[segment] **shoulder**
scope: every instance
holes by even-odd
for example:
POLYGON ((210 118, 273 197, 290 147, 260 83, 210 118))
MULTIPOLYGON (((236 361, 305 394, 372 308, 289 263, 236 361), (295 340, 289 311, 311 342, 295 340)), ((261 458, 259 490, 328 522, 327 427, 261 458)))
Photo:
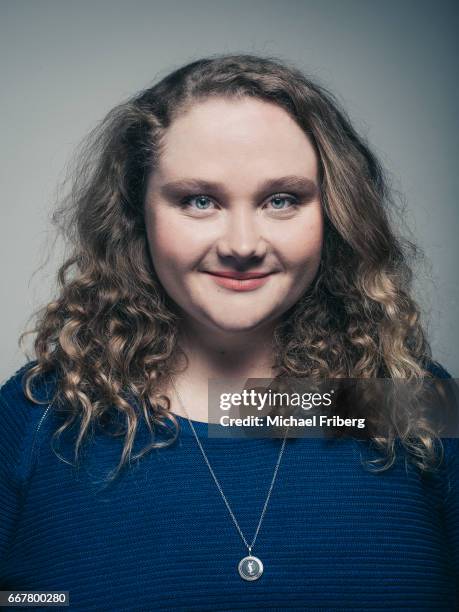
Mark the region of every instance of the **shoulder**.
MULTIPOLYGON (((452 507, 454 507, 455 517, 456 522, 459 517, 459 438, 455 437, 442 437, 441 439, 443 450, 443 471, 446 485, 445 494, 445 501, 452 507)), ((440 379, 451 379, 452 386, 457 389, 455 381, 447 370, 440 364, 434 361, 430 361, 426 367, 433 377, 440 379)), ((451 390, 448 382, 448 389, 451 390)))
MULTIPOLYGON (((449 471, 454 473, 456 478, 458 477, 459 461, 459 438, 442 438, 442 443, 444 451, 445 463, 449 471)), ((451 379, 451 384, 456 388, 456 384, 450 373, 438 362, 431 360, 424 366, 434 378, 443 379, 451 379)), ((446 389, 450 391, 450 383, 447 383, 446 389)))
MULTIPOLYGON (((31 402, 24 393, 24 384, 26 376, 33 367, 37 365, 37 361, 33 360, 26 363, 4 382, 0 386, 0 399, 7 403, 25 403, 29 405, 36 406, 36 402, 31 402)), ((55 371, 44 373, 34 378, 31 387, 33 394, 41 403, 46 403, 52 399, 56 386, 57 377, 55 371)))
POLYGON ((32 402, 25 394, 23 384, 25 375, 36 364, 35 360, 27 363, 18 370, 0 386, 0 479, 8 479, 12 481, 26 480, 35 432, 41 419, 45 414, 54 393, 55 383, 55 378, 51 373, 37 378, 32 385, 32 392, 41 403, 32 402))
POLYGON ((451 374, 438 362, 432 360, 428 360, 424 365, 425 369, 435 378, 446 379, 452 378, 451 374))
MULTIPOLYGON (((19 423, 34 412, 43 411, 39 408, 50 402, 54 393, 55 385, 55 377, 51 374, 42 375, 33 381, 31 388, 34 396, 40 403, 32 402, 26 395, 24 391, 24 380, 29 370, 36 365, 37 361, 30 361, 24 365, 0 386, 0 417, 7 417, 10 421, 19 423)), ((5 418, 1 418, 0 421, 4 422, 5 418)))

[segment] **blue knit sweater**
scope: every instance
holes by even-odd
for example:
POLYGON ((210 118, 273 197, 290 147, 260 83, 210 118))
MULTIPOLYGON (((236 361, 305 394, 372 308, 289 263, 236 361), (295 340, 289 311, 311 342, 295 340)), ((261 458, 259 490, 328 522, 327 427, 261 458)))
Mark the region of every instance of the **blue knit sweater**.
MULTIPOLYGON (((183 430, 172 447, 152 451, 122 473, 112 486, 102 488, 103 477, 117 464, 124 439, 96 435, 78 471, 55 456, 49 441, 59 419, 46 405, 31 404, 24 396, 20 382, 26 365, 0 389, 0 590, 69 590, 70 609, 83 611, 170 610, 202 611, 231 610, 424 610, 458 610, 459 538, 459 439, 444 439, 446 458, 440 473, 423 477, 413 468, 406 469, 401 453, 392 469, 377 475, 366 471, 360 462, 373 453, 367 443, 354 440, 288 439, 270 502, 253 551, 265 564, 261 579, 251 582, 242 580, 236 567, 247 551, 208 470, 186 419, 179 418, 183 430)), ((282 441, 269 439, 207 438, 207 425, 195 422, 195 428, 247 541, 252 541, 270 483, 282 441)), ((70 433, 55 450, 71 461, 73 439, 70 433)), ((53 386, 45 377, 38 392, 46 399, 53 386)), ((141 436, 134 450, 139 451, 149 438, 141 436)), ((433 366, 436 376, 449 377, 443 369, 433 366)))

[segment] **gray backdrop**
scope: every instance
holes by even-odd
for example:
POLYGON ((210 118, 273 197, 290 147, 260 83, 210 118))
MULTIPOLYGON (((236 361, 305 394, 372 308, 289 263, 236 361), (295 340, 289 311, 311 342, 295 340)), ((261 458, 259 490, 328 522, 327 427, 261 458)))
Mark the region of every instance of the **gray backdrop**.
POLYGON ((394 185, 406 198, 409 228, 429 259, 431 267, 417 273, 416 294, 421 302, 436 358, 458 377, 457 322, 458 287, 457 128, 458 91, 456 69, 458 14, 456 3, 445 0, 319 0, 189 0, 160 2, 149 0, 78 0, 2 0, 1 7, 0 55, 2 59, 1 166, 2 203, 1 258, 3 287, 0 377, 2 381, 26 361, 16 342, 32 311, 49 300, 54 289, 54 274, 62 255, 62 244, 50 253, 49 215, 68 159, 81 138, 118 102, 179 65, 210 53, 245 52, 269 54, 290 60, 337 93, 358 128, 368 138, 390 172, 394 185), (49 261, 39 272, 33 274, 49 254, 49 261))

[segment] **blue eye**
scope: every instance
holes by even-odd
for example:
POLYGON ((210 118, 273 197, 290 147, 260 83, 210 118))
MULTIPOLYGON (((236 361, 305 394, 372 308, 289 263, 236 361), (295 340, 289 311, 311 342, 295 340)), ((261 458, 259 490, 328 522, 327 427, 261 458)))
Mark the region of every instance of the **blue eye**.
POLYGON ((186 198, 182 201, 182 206, 186 207, 190 206, 194 201, 196 205, 194 208, 200 210, 208 210, 209 208, 208 204, 212 204, 210 198, 204 195, 197 195, 195 196, 190 196, 186 198))
MULTIPOLYGON (((202 194, 197 195, 191 195, 184 198, 180 203, 181 207, 186 208, 203 211, 209 210, 212 208, 213 202, 211 198, 202 194)), ((277 211, 289 210, 298 206, 298 199, 294 196, 291 195, 275 194, 268 200, 272 205, 272 210, 277 211)))
POLYGON ((285 210, 286 208, 290 208, 295 206, 297 202, 296 198, 290 196, 284 195, 278 194, 280 195, 275 195, 271 197, 269 201, 273 206, 273 210, 285 210), (290 204, 288 207, 284 206, 286 202, 290 204))

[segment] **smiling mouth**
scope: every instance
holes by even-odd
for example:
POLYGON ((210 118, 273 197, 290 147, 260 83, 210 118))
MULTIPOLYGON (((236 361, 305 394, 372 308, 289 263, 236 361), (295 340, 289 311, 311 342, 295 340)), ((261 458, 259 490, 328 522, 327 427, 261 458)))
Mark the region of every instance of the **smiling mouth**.
POLYGON ((253 278, 258 278, 266 276, 272 273, 269 271, 255 271, 247 272, 227 271, 221 270, 223 271, 207 271, 208 274, 230 278, 234 278, 240 280, 245 280, 253 278))
POLYGON ((217 285, 233 291, 252 291, 264 285, 268 281, 272 274, 272 273, 225 273, 214 273, 206 272, 214 281, 217 285))

